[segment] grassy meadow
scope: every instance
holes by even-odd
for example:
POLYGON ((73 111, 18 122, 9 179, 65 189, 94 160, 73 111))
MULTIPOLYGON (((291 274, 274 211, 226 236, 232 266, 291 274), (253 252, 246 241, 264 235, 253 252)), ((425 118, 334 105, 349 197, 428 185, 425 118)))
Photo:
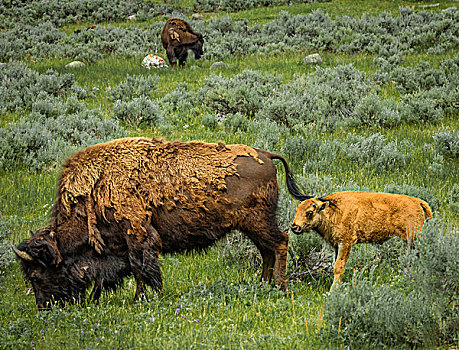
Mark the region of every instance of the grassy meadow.
MULTIPOLYGON (((388 316, 374 327, 389 329, 383 336, 370 329, 354 343, 344 320, 349 309, 343 306, 343 324, 335 325, 330 309, 339 312, 338 296, 331 297, 329 291, 333 279, 331 250, 312 232, 299 236, 290 235, 291 245, 300 264, 295 267, 291 256, 288 263, 289 288, 285 293, 260 281, 261 261, 250 242, 226 238, 205 252, 160 256, 164 286, 161 292, 148 291, 148 299, 130 306, 135 290, 134 278, 126 279, 119 291, 103 293, 99 303, 86 303, 38 312, 33 293, 10 249, 10 242, 16 245, 28 236, 28 230, 35 230, 46 225, 55 199, 56 184, 63 160, 81 146, 75 144, 56 159, 34 169, 20 158, 9 160, 1 152, 8 144, 0 144, 0 349, 251 349, 394 348, 455 348, 459 339, 458 327, 441 328, 438 335, 419 335, 422 328, 429 329, 420 319, 411 334, 398 335, 390 326, 392 311, 384 309, 388 316), (311 261, 323 266, 312 269, 311 261)), ((446 235, 456 235, 459 227, 458 86, 450 81, 456 94, 435 110, 442 117, 434 120, 427 117, 389 124, 379 123, 343 124, 321 128, 314 121, 285 126, 263 118, 269 95, 257 105, 258 112, 245 112, 239 108, 245 100, 237 100, 233 111, 226 113, 213 106, 211 82, 216 78, 231 82, 246 71, 279 77, 276 93, 287 95, 282 86, 307 90, 321 78, 320 74, 334 74, 339 67, 348 67, 352 74, 362 73, 372 81, 363 87, 365 94, 376 94, 380 101, 392 100, 389 110, 395 114, 424 92, 420 89, 409 93, 399 87, 396 77, 374 83, 377 72, 384 72, 375 62, 383 54, 363 51, 347 52, 312 47, 305 42, 304 47, 227 56, 222 59, 205 56, 198 61, 191 56, 183 69, 146 69, 140 64, 147 51, 129 55, 109 55, 86 62, 86 67, 70 69, 64 67, 70 60, 64 57, 27 57, 18 61, 25 62, 26 66, 44 76, 51 69, 57 75, 74 74, 74 82, 88 93, 78 101, 88 110, 99 110, 101 119, 111 121, 116 119, 113 100, 108 93, 126 81, 127 76, 158 79, 148 97, 159 109, 157 123, 137 123, 118 119, 127 136, 162 137, 169 140, 239 143, 265 148, 285 156, 306 193, 320 196, 340 190, 356 189, 405 193, 422 197, 434 208, 435 224, 425 232, 444 231, 446 235), (393 156, 378 153, 381 142, 365 159, 351 152, 377 134, 393 156), (304 64, 304 56, 319 52, 323 61, 319 66, 304 64), (450 131, 453 139, 445 149, 441 149, 437 134, 450 131), (195 94, 185 103, 172 101, 172 97, 180 99, 180 87, 195 94), (215 61, 222 61, 227 65, 214 69, 209 68, 215 61), (289 144, 289 138, 303 140, 298 144, 289 144), (226 121, 217 120, 223 113, 226 121), (381 163, 373 162, 379 156, 381 163)), ((235 21, 248 20, 249 25, 263 25, 277 19, 282 11, 295 15, 309 14, 318 9, 334 18, 341 16, 355 17, 387 15, 397 18, 400 7, 418 11, 439 12, 459 5, 454 1, 405 1, 367 1, 338 0, 329 2, 258 7, 236 12, 206 12, 200 25, 206 27, 210 21, 228 16, 235 21)), ((387 292, 387 304, 391 302, 390 291, 396 291, 408 298, 414 294, 403 280, 406 274, 401 256, 406 254, 406 248, 399 239, 394 239, 381 246, 355 247, 348 263, 342 287, 332 293, 345 297, 353 287, 363 289, 355 280, 369 281, 371 287, 383 286, 387 292)), ((432 72, 447 71, 443 62, 456 59, 458 43, 450 50, 434 53, 423 47, 402 52, 403 58, 396 67, 414 68, 427 61, 432 72)), ((458 319, 458 283, 439 276, 450 300, 430 314, 440 315, 437 323, 454 324, 458 319), (441 307, 451 311, 445 319, 441 318, 441 307)), ((27 125, 24 120, 36 118, 37 104, 31 107, 0 109, 0 127, 6 136, 13 125, 27 125)), ((280 228, 286 228, 293 218, 297 202, 286 194, 284 172, 279 166, 278 178, 281 189, 278 216, 280 228)), ((166 20, 166 15, 134 21, 122 20, 102 23, 119 27, 148 28, 166 20)), ((193 0, 169 1, 191 18, 193 0)), ((68 33, 93 24, 89 21, 64 24, 59 30, 68 33)), ((160 47, 157 54, 166 59, 165 51, 160 47)), ((452 273, 450 268, 445 268, 445 277, 452 273)), ((411 315, 418 315, 418 309, 414 308, 411 315)), ((62 130, 71 124, 61 123, 62 130)), ((435 100, 430 94, 425 101, 435 100)), ((10 59, 6 65, 18 63, 10 59)), ((65 93, 60 101, 68 101, 65 93)), ((327 81, 319 86, 326 89, 327 81)))

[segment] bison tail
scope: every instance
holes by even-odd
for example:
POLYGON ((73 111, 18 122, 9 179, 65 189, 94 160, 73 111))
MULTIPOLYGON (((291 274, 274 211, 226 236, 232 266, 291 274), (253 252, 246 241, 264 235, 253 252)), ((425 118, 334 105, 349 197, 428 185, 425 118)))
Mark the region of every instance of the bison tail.
POLYGON ((286 166, 286 182, 289 193, 296 199, 300 201, 303 201, 315 197, 313 196, 308 196, 303 194, 299 189, 295 181, 294 182, 293 174, 288 172, 287 173, 288 169, 286 166))
POLYGON ((264 151, 257 149, 257 151, 261 151, 267 156, 271 159, 277 159, 281 161, 284 166, 286 173, 286 180, 287 188, 290 194, 296 199, 300 201, 303 201, 315 197, 313 196, 308 196, 303 194, 300 190, 294 179, 293 175, 290 171, 288 164, 284 158, 282 156, 264 151))

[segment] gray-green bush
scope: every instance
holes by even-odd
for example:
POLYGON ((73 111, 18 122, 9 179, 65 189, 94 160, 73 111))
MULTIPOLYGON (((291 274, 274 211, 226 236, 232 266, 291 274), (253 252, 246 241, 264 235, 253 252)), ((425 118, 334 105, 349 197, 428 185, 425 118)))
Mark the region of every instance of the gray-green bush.
POLYGON ((129 101, 124 101, 118 100, 114 103, 113 108, 113 112, 115 117, 120 120, 126 123, 135 125, 139 125, 145 123, 151 126, 155 126, 157 123, 160 116, 160 112, 157 104, 150 99, 146 97, 133 98, 133 99, 129 101))
POLYGON ((9 169, 21 167, 31 170, 41 170, 47 167, 54 167, 73 152, 86 146, 126 135, 125 131, 116 120, 103 118, 101 112, 93 110, 86 110, 79 113, 54 117, 45 117, 41 115, 32 114, 10 124, 8 128, 0 128, 0 169, 9 169))
POLYGON ((143 20, 167 13, 173 9, 173 6, 165 4, 159 4, 151 1, 135 0, 131 1, 111 0, 95 0, 91 1, 83 0, 76 0, 71 2, 52 0, 16 1, 0 0, 1 15, 0 28, 8 28, 13 27, 19 23, 30 25, 39 22, 50 22, 57 26, 61 26, 70 23, 94 22, 99 23, 106 21, 114 21, 126 19, 128 16, 135 15, 137 20, 143 20))
MULTIPOLYGON (((407 8, 400 8, 400 16, 392 17, 387 12, 373 17, 365 15, 360 18, 345 16, 339 16, 332 20, 329 15, 320 10, 304 15, 292 15, 284 11, 275 20, 265 23, 262 27, 256 23, 250 27, 246 21, 235 22, 229 17, 218 17, 209 21, 208 27, 204 27, 202 21, 189 21, 194 29, 206 35, 206 41, 204 58, 218 60, 231 56, 260 52, 264 53, 303 49, 327 50, 338 52, 367 52, 376 54, 383 51, 390 51, 395 48, 399 52, 409 52, 425 50, 436 54, 457 51, 459 45, 458 32, 459 12, 455 7, 439 12, 415 12, 407 8)), ((65 34, 49 21, 33 26, 19 23, 13 28, 0 32, 0 60, 12 60, 25 57, 40 58, 64 57, 89 61, 115 54, 131 56, 150 52, 152 48, 159 44, 160 32, 164 23, 158 22, 153 23, 148 30, 132 26, 127 28, 107 26, 79 33, 65 34)))
POLYGON ((433 136, 435 149, 441 154, 446 156, 455 158, 459 158, 459 131, 454 131, 446 130, 441 132, 435 133, 433 136))
POLYGON ((203 87, 199 89, 198 95, 202 96, 202 103, 213 111, 218 113, 225 114, 243 113, 247 116, 251 116, 261 108, 266 98, 271 95, 274 91, 281 83, 281 77, 268 74, 264 75, 258 72, 249 70, 244 71, 229 78, 218 75, 212 75, 206 78, 203 87))
POLYGON ((193 8, 197 11, 211 12, 216 11, 223 11, 230 12, 239 11, 251 8, 263 6, 276 6, 285 4, 302 3, 326 2, 331 0, 194 0, 193 8))
POLYGON ((0 112, 24 112, 33 109, 45 115, 55 115, 61 112, 61 106, 57 105, 67 98, 72 97, 76 99, 83 99, 87 97, 87 92, 75 82, 74 75, 69 73, 63 75, 48 69, 47 73, 41 74, 34 70, 28 67, 23 63, 11 63, 0 67, 0 112))
POLYGON ((157 88, 158 80, 158 75, 137 76, 133 76, 128 74, 125 80, 118 85, 114 87, 107 90, 107 96, 110 101, 128 101, 133 99, 142 97, 147 98, 151 98, 153 90, 157 88))
POLYGON ((342 144, 342 150, 351 161, 356 161, 362 166, 369 166, 373 167, 377 170, 385 170, 403 167, 405 164, 405 153, 403 153, 399 150, 399 146, 396 141, 393 141, 386 143, 386 138, 380 133, 376 133, 365 138, 364 137, 349 135, 345 143, 342 144))

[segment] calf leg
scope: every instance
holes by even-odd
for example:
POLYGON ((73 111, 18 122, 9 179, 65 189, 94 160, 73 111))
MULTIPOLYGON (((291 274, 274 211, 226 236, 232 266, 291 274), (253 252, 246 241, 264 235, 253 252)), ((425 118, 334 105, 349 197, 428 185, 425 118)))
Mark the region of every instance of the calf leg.
POLYGON ((341 276, 345 269, 345 266, 350 254, 351 248, 352 246, 342 243, 341 242, 338 246, 338 252, 334 267, 334 279, 333 284, 331 288, 333 288, 333 286, 341 281, 341 276))

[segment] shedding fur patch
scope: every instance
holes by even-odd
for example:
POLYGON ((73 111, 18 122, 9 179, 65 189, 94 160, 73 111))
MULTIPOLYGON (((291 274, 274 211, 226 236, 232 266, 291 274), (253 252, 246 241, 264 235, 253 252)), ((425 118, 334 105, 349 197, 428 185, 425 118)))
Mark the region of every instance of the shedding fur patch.
POLYGON ((179 142, 167 142, 161 139, 125 138, 89 147, 67 160, 60 180, 58 192, 63 209, 68 216, 72 216, 72 209, 77 202, 84 202, 88 225, 89 241, 99 253, 103 250, 104 243, 96 226, 97 221, 95 213, 100 213, 106 220, 106 209, 114 209, 114 216, 117 221, 129 220, 131 227, 127 234, 136 235, 141 241, 148 235, 143 222, 148 222, 154 208, 164 207, 169 211, 177 207, 196 212, 207 210, 206 203, 209 199, 218 199, 226 190, 225 177, 238 175, 235 160, 238 156, 251 157, 261 164, 263 164, 254 148, 243 145, 225 145, 224 143, 212 144, 194 141, 185 143, 179 142))

